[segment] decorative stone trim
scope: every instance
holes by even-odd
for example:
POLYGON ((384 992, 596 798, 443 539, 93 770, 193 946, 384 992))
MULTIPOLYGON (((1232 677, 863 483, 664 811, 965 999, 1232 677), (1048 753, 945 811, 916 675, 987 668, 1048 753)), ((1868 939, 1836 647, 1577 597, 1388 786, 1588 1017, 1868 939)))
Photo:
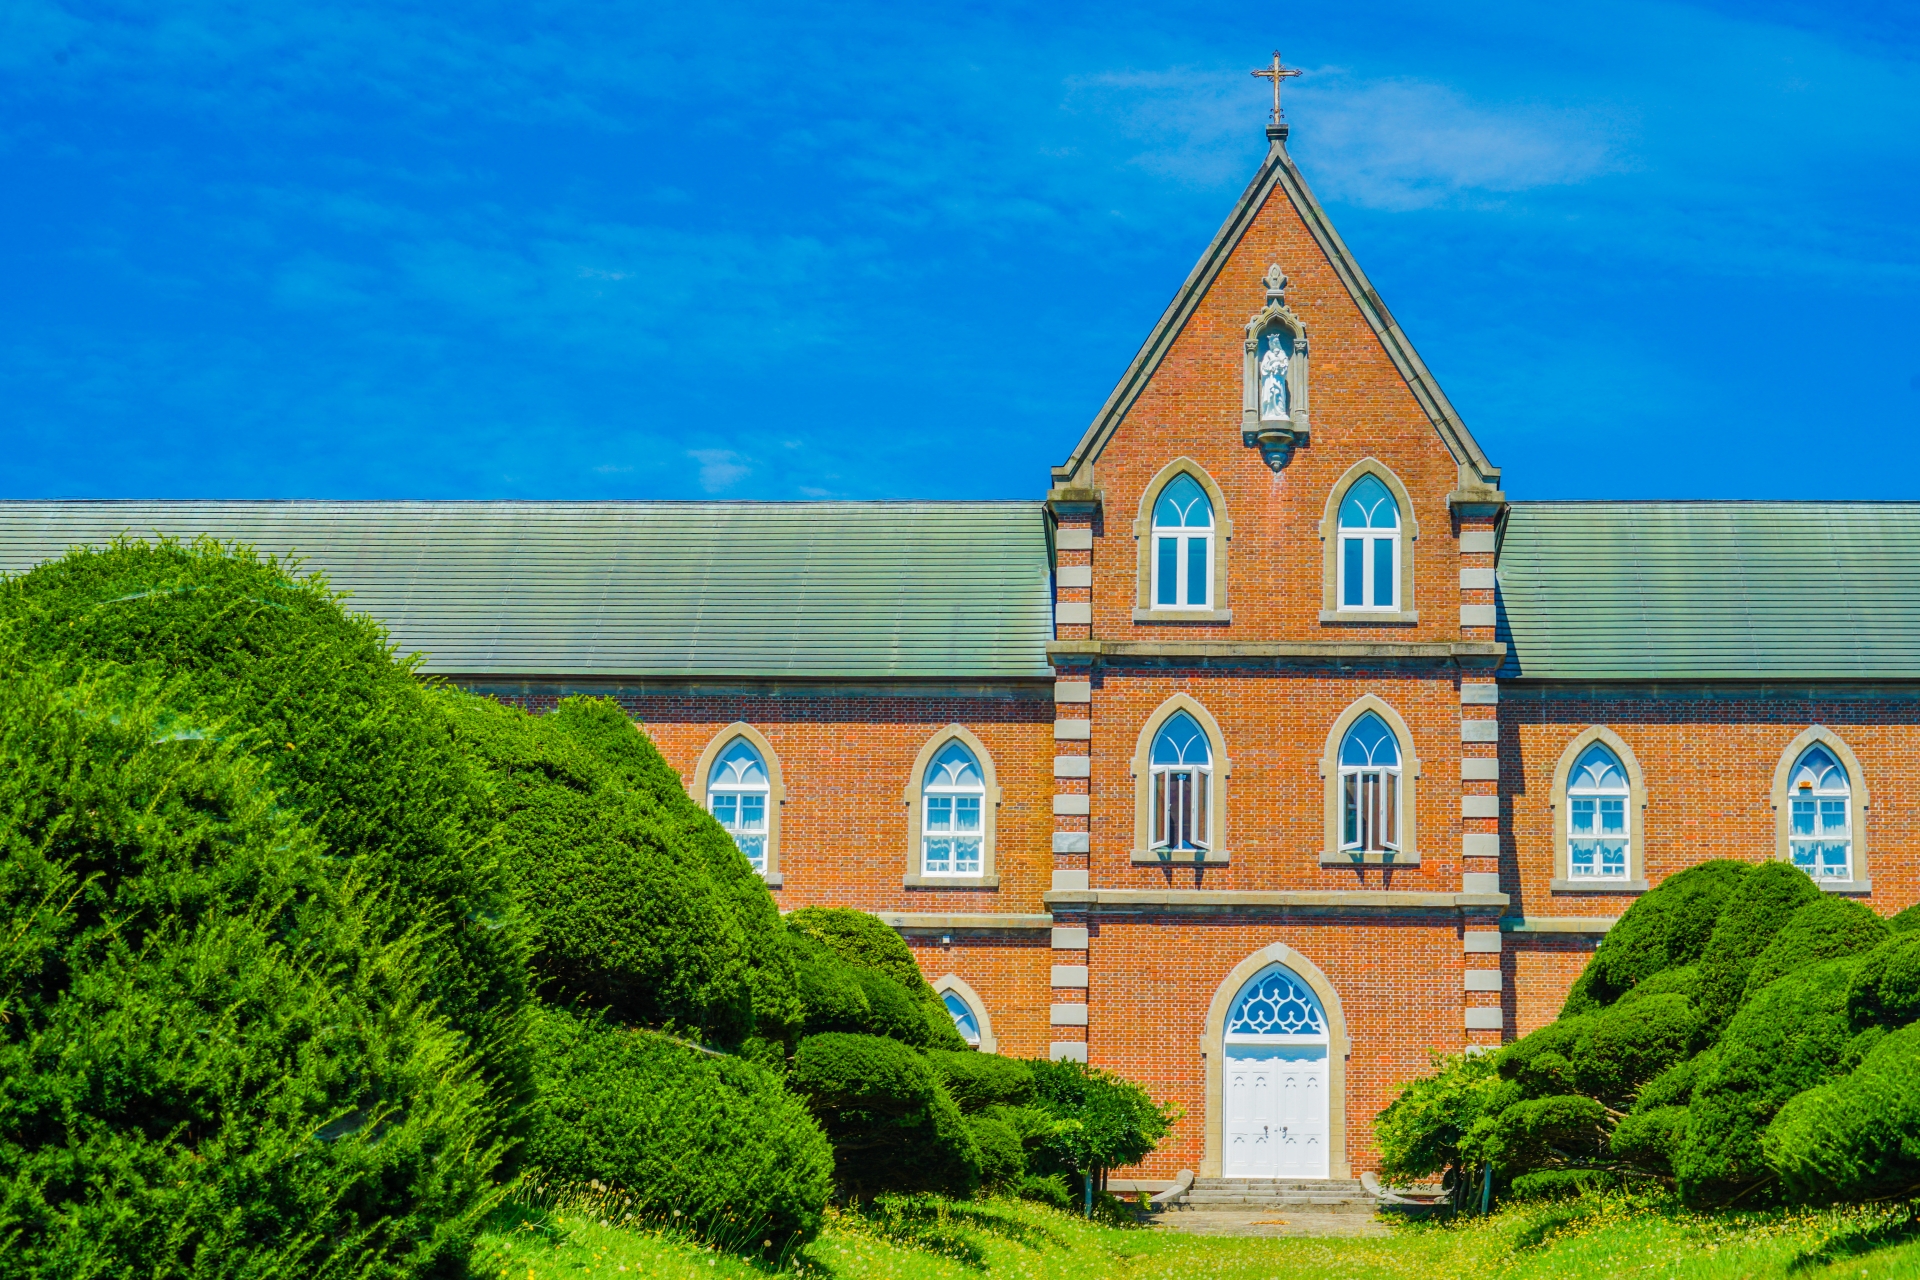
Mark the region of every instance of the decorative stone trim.
POLYGON ((1467 529, 1462 531, 1459 541, 1459 550, 1465 554, 1491 554, 1497 552, 1497 543, 1495 531, 1487 529, 1467 529))
POLYGON ((1085 869, 1055 869, 1051 874, 1050 891, 1084 892, 1089 888, 1090 872, 1085 869))
POLYGON ((1503 990, 1502 973, 1499 969, 1465 969, 1464 974, 1464 991, 1499 992, 1503 990))
MULTIPOLYGON (((1393 641, 1250 642, 1195 640, 1167 641, 1056 640, 1047 646, 1047 658, 1052 665, 1123 664, 1171 662, 1183 665, 1261 665, 1310 667, 1368 665, 1446 666, 1491 673, 1505 658, 1506 644, 1495 641, 1411 642, 1393 641)), ((1091 701, 1087 699, 1055 698, 1059 701, 1091 701)))
POLYGON ((1302 915, 1396 913, 1474 913, 1510 905, 1509 894, 1497 894, 1370 890, 1284 891, 1139 889, 1092 889, 1082 892, 1048 892, 1042 899, 1049 908, 1094 914, 1256 914, 1297 913, 1302 915))
POLYGON ((1054 609, 1056 625, 1090 625, 1092 620, 1092 605, 1087 602, 1056 602, 1054 609))
POLYGON ((1464 954, 1499 954, 1502 949, 1501 941, 1502 935, 1499 930, 1465 930, 1463 934, 1464 954))
MULTIPOLYGON (((1571 879, 1567 822, 1567 789, 1570 772, 1579 755, 1595 742, 1603 743, 1620 761, 1629 783, 1628 863, 1626 881, 1642 886, 1639 890, 1622 889, 1621 891, 1645 891, 1644 839, 1647 798, 1644 776, 1630 747, 1619 735, 1607 727, 1594 725, 1578 733, 1563 750, 1555 766, 1549 793, 1550 818, 1553 832, 1554 863, 1552 884, 1555 890, 1571 879)), ((1594 891, 1608 892, 1605 886, 1584 878, 1575 883, 1580 886, 1595 885, 1594 891)))
POLYGON ((1206 1059, 1206 1117, 1204 1154, 1200 1172, 1202 1177, 1220 1177, 1223 1163, 1224 1063, 1223 1039, 1225 1022, 1233 1000, 1247 981, 1270 964, 1282 964, 1305 982, 1319 1001, 1326 1016, 1328 1033, 1329 1176, 1343 1179, 1350 1176, 1346 1148, 1346 1060, 1352 1051, 1340 996, 1323 971, 1309 959, 1282 943, 1273 943, 1248 957, 1228 971, 1217 987, 1207 1013, 1200 1050, 1206 1059))
POLYGON ((1618 917, 1576 917, 1551 916, 1547 917, 1508 917, 1499 921, 1502 932, 1552 934, 1605 934, 1617 921, 1618 917))
POLYGON ((1084 1027, 1088 1025, 1088 1005, 1083 1002, 1056 1002, 1051 1004, 1049 1022, 1051 1026, 1077 1026, 1084 1027))
POLYGON ((1057 550, 1068 551, 1091 550, 1093 546, 1092 530, 1087 527, 1057 527, 1055 531, 1055 545, 1057 550))
POLYGON ((931 985, 937 996, 952 991, 965 1001, 974 1014, 979 1027, 979 1051, 986 1053, 997 1053, 997 1038, 992 1029, 990 1015, 985 1003, 970 985, 953 973, 949 973, 934 981, 931 985))
POLYGON ((870 913, 882 922, 899 931, 929 932, 1028 931, 1052 930, 1052 914, 990 913, 955 913, 876 911, 870 913))
POLYGON ((1469 1030, 1491 1030, 1498 1031, 1504 1029, 1504 1011, 1497 1007, 1491 1008, 1468 1008, 1464 1011, 1465 1017, 1465 1028, 1469 1030))
POLYGON ((1848 771, 1853 881, 1833 882, 1832 892, 1851 893, 1870 892, 1867 833, 1867 819, 1870 807, 1870 796, 1863 766, 1846 742, 1827 727, 1816 725, 1803 731, 1788 744, 1777 763, 1771 789, 1771 803, 1775 813, 1776 859, 1790 861, 1790 810, 1788 791, 1793 766, 1804 751, 1816 743, 1826 746, 1848 771))
POLYGON ((759 753, 768 775, 767 842, 763 877, 770 887, 779 887, 784 883, 779 861, 780 841, 780 817, 784 801, 784 782, 779 756, 769 741, 753 726, 744 722, 736 722, 721 729, 708 743, 696 761, 689 793, 696 796, 702 808, 711 811, 708 788, 712 766, 719 755, 737 739, 744 739, 759 753))
POLYGON ((1497 819, 1500 815, 1500 800, 1499 796, 1469 795, 1461 797, 1461 815, 1463 819, 1497 819))
POLYGON ((1136 588, 1134 620, 1182 622, 1230 620, 1228 589, 1228 548, 1232 535, 1232 522, 1223 492, 1203 466, 1190 457, 1179 457, 1162 467, 1142 492, 1133 531, 1136 544, 1136 588), (1213 508, 1212 577, 1211 611, 1155 609, 1152 591, 1153 507, 1165 486, 1181 474, 1188 474, 1201 486, 1213 508), (1226 612, 1226 620, 1209 616, 1226 612))
POLYGON ((1056 1041, 1049 1044, 1049 1060, 1054 1061, 1074 1061, 1084 1064, 1088 1062, 1088 1045, 1083 1041, 1056 1041))
POLYGON ((1499 700, 1499 684, 1491 681, 1478 681, 1470 683, 1463 683, 1460 687, 1460 705, 1497 705, 1499 700))
POLYGON ((1085 965, 1053 964, 1051 968, 1050 985, 1055 988, 1076 989, 1085 989, 1088 985, 1089 967, 1085 965))
POLYGON ((1464 833, 1462 839, 1462 854, 1466 857, 1498 857, 1500 852, 1499 835, 1495 833, 1464 833))
POLYGON ((1091 736, 1091 719, 1080 719, 1068 718, 1055 720, 1054 738, 1058 741, 1089 741, 1091 736))
POLYGON ((1089 852, 1090 844, 1090 835, 1086 832, 1055 832, 1052 836, 1052 851, 1057 854, 1084 854, 1089 852))
POLYGON ((1872 890, 1872 883, 1870 879, 1857 879, 1848 881, 1826 880, 1816 881, 1816 886, 1826 892, 1838 894, 1870 894, 1872 890))
POLYGON ((1082 704, 1091 704, 1091 681, 1056 681, 1054 687, 1055 703, 1082 704))
POLYGON ((1495 605, 1487 604, 1462 604, 1460 608, 1460 626, 1465 627, 1493 627, 1497 625, 1497 609, 1495 605))
POLYGON ((1086 794, 1060 794, 1053 797, 1053 813, 1057 816, 1090 816, 1090 796, 1086 794))
POLYGON ((1463 872, 1462 877, 1462 889, 1464 894, 1480 896, 1492 896, 1500 894, 1500 875, 1496 872, 1463 872))
MULTIPOLYGON (((1205 864, 1223 863, 1228 860, 1228 785, 1232 770, 1222 730, 1212 715, 1199 702, 1184 694, 1175 694, 1159 705, 1146 719, 1139 733, 1130 766, 1135 787, 1135 818, 1131 861, 1161 864, 1163 857, 1151 849, 1151 753, 1153 741, 1161 726, 1176 713, 1183 711, 1190 715, 1206 734, 1212 756, 1211 790, 1208 829, 1213 848, 1206 853, 1205 864)), ((1189 857, 1179 861, 1188 863, 1199 861, 1189 857)))
POLYGON ((1055 571, 1056 586, 1062 588, 1092 588, 1092 569, 1090 565, 1079 566, 1058 566, 1055 571))
POLYGON ((1495 570, 1490 567, 1479 568, 1473 567, 1464 567, 1459 570, 1459 585, 1464 590, 1496 590, 1495 570))
POLYGON ((1549 881, 1550 893, 1643 893, 1649 891, 1650 883, 1647 879, 1605 879, 1592 877, 1576 879, 1554 878, 1549 881))
POLYGON ((917 753, 901 797, 908 816, 905 881, 908 887, 938 887, 945 886, 979 888, 997 887, 998 881, 995 868, 997 813, 1002 798, 992 757, 984 743, 964 726, 954 722, 932 735, 917 753), (978 876, 923 877, 921 865, 924 812, 922 789, 925 772, 939 750, 955 739, 964 744, 980 766, 983 782, 981 870, 978 876))
POLYGON ((1323 601, 1320 617, 1321 623, 1336 622, 1367 624, 1417 621, 1414 563, 1419 524, 1410 495, 1395 473, 1378 459, 1369 457, 1356 462, 1338 479, 1330 491, 1319 528, 1323 549, 1323 601), (1350 486, 1367 474, 1375 475, 1387 486, 1399 508, 1401 548, 1398 602, 1400 611, 1396 614, 1341 610, 1338 586, 1338 510, 1350 486))
POLYGON ((1461 722, 1461 742, 1466 743, 1498 743, 1498 721, 1494 718, 1483 719, 1466 719, 1461 722))
POLYGON ((1053 776, 1057 778, 1090 778, 1090 756, 1080 755, 1078 756, 1056 756, 1054 760, 1053 776))
POLYGON ((1082 926, 1053 926, 1051 930, 1051 947, 1055 950, 1067 950, 1084 951, 1088 949, 1089 937, 1089 928, 1082 926))
POLYGON ((1500 762, 1496 757, 1463 757, 1461 761, 1461 781, 1498 781, 1500 777, 1500 762))
POLYGON ((1400 791, 1400 851, 1389 860, 1380 854, 1362 858, 1366 862, 1417 865, 1419 857, 1417 818, 1418 781, 1422 771, 1410 726, 1387 702, 1369 692, 1350 704, 1334 721, 1326 737, 1319 769, 1323 780, 1323 826, 1322 865, 1355 863, 1355 857, 1341 849, 1341 797, 1338 756, 1345 733, 1361 716, 1369 712, 1377 714, 1395 734, 1402 754, 1400 791))

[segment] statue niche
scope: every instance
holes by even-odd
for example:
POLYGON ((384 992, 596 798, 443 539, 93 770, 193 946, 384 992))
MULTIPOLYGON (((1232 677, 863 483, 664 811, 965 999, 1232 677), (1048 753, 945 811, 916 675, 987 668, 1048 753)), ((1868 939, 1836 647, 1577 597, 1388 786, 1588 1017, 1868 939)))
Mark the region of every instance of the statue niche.
POLYGON ((1274 263, 1263 278, 1267 304, 1247 322, 1245 340, 1245 389, 1242 430, 1244 444, 1260 449, 1264 461, 1276 473, 1287 465, 1295 448, 1309 443, 1306 389, 1308 343, 1304 323, 1286 306, 1284 295, 1287 279, 1280 267, 1274 263))

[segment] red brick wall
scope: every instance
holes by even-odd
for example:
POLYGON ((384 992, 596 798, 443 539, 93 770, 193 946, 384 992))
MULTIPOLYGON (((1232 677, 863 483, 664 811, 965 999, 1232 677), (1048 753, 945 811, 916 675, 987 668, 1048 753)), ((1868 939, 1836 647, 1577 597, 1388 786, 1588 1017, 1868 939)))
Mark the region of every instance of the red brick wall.
POLYGON ((915 932, 907 934, 908 944, 927 979, 932 982, 951 972, 969 984, 987 1007, 1000 1056, 1045 1059, 1049 1042, 1050 965, 1056 961, 1045 931, 989 934, 952 933, 944 944, 940 934, 915 932))

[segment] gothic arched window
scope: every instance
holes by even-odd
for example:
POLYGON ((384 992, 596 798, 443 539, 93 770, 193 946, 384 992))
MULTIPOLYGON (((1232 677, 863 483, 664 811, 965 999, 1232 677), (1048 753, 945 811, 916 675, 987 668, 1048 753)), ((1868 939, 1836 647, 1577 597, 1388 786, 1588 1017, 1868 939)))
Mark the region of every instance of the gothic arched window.
POLYGON ((1788 795, 1790 806, 1789 846, 1792 862, 1816 879, 1852 880, 1851 789, 1846 769, 1824 745, 1815 744, 1801 754, 1788 777, 1788 795))
POLYGON ((942 993, 942 1001, 962 1038, 972 1047, 979 1048, 981 1040, 981 1031, 978 1017, 967 1001, 956 992, 950 989, 942 993))
POLYGON ((982 871, 983 830, 982 815, 986 788, 982 771, 972 752, 958 739, 950 741, 931 760, 923 777, 922 871, 927 875, 979 876, 982 871))
POLYGON ((1260 971, 1244 985, 1232 1004, 1225 1023, 1224 1036, 1229 1041, 1296 1039, 1324 1041, 1328 1038, 1327 1020, 1320 1003, 1306 983, 1289 969, 1276 963, 1260 971))
POLYGON ((1214 525, 1213 507, 1199 482, 1183 471, 1163 486, 1153 508, 1152 598, 1155 609, 1209 609, 1213 602, 1212 576, 1214 525))
POLYGON ((707 781, 709 809, 757 871, 765 873, 767 856, 769 779, 765 763, 755 747, 743 738, 736 738, 714 759, 707 781))
POLYGON ((1375 852, 1396 852, 1400 850, 1401 752, 1397 738, 1380 716, 1368 710, 1350 725, 1340 745, 1339 764, 1343 812, 1341 843, 1342 851, 1375 852))
POLYGON ((1627 878, 1629 871, 1629 780, 1617 756, 1606 746, 1596 742, 1586 748, 1572 766, 1567 778, 1568 878, 1627 878))
POLYGON ((1400 514, 1392 494, 1377 475, 1364 474, 1347 490, 1339 509, 1340 610, 1394 611, 1400 608, 1398 596, 1401 551, 1400 514))
POLYGON ((1190 715, 1183 711, 1171 715, 1161 726, 1154 740, 1150 756, 1152 780, 1151 849, 1177 852, 1210 849, 1210 819, 1212 756, 1206 733, 1190 715))

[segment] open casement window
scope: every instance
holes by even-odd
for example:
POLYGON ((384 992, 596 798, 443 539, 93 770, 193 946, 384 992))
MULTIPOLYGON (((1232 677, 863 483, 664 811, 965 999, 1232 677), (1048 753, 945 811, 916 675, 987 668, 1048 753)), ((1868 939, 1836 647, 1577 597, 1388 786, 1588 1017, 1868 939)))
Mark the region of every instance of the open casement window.
POLYGON ((981 1041, 981 1033, 979 1019, 967 1001, 955 991, 950 989, 942 993, 942 1002, 953 1020, 956 1029, 969 1046, 979 1049, 981 1041))
POLYGON ((1598 742, 1584 749, 1569 773, 1567 785, 1568 875, 1570 879, 1623 879, 1629 875, 1629 808, 1630 788, 1626 773, 1612 751, 1598 742))
POLYGON ((757 872, 766 872, 768 829, 769 778, 765 763, 756 749, 744 739, 736 739, 713 761, 707 782, 709 809, 722 827, 726 829, 757 872))
POLYGON ((1353 852, 1396 852, 1400 850, 1401 750, 1394 733, 1379 716, 1370 711, 1360 716, 1349 728, 1340 746, 1339 765, 1342 806, 1341 850, 1353 852))
POLYGON ((931 876, 977 876, 982 874, 984 779, 977 760, 964 744, 956 740, 947 743, 928 766, 923 779, 922 873, 931 876))
POLYGON ((1184 710, 1169 717, 1156 734, 1151 753, 1151 849, 1160 852, 1203 851, 1211 848, 1210 821, 1212 757, 1206 733, 1184 710))
POLYGON ((1851 788, 1846 770, 1824 745, 1809 746, 1796 762, 1789 776, 1788 795, 1790 807, 1789 848, 1792 862, 1816 880, 1852 880, 1851 788))
POLYGON ((1375 474, 1362 475, 1348 490, 1339 508, 1339 587, 1338 608, 1342 611, 1397 611, 1401 553, 1400 512, 1387 486, 1375 474))
POLYGON ((1212 579, 1214 523, 1212 507, 1204 490, 1189 474, 1176 475, 1161 491, 1153 508, 1152 599, 1155 609, 1211 609, 1213 601, 1212 579))

